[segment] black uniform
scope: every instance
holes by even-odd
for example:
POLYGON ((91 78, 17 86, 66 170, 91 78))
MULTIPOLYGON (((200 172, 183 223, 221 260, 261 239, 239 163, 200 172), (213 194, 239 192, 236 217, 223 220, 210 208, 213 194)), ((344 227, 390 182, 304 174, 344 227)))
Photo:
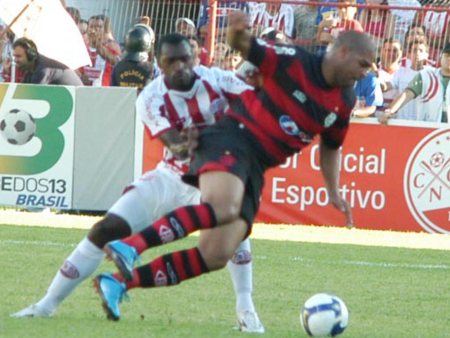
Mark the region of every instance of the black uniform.
POLYGON ((79 86, 83 86, 82 82, 76 73, 65 65, 55 60, 46 57, 42 55, 38 55, 36 61, 34 70, 26 72, 22 83, 39 84, 49 84, 62 85, 79 86))
POLYGON ((138 88, 138 91, 141 91, 150 79, 152 72, 152 66, 149 62, 145 61, 134 61, 126 58, 116 64, 113 70, 111 77, 111 86, 130 87, 134 87, 138 88))

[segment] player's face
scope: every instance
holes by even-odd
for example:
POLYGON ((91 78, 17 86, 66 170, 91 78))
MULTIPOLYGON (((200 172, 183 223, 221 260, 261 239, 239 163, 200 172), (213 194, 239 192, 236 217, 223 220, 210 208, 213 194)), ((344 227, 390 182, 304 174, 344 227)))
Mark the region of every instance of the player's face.
POLYGON ((375 58, 375 53, 364 53, 353 51, 346 51, 341 57, 341 61, 336 63, 335 84, 341 87, 353 86, 355 82, 365 77, 371 69, 375 58))
POLYGON ((18 46, 14 48, 13 53, 14 59, 17 67, 22 70, 26 70, 30 67, 30 63, 26 55, 25 49, 23 47, 19 46, 18 46))
POLYGON ((171 87, 178 90, 189 90, 193 83, 194 75, 193 71, 194 61, 193 53, 190 45, 188 41, 183 41, 178 44, 169 44, 167 43, 162 45, 159 60, 159 65, 164 74, 166 83, 171 87))

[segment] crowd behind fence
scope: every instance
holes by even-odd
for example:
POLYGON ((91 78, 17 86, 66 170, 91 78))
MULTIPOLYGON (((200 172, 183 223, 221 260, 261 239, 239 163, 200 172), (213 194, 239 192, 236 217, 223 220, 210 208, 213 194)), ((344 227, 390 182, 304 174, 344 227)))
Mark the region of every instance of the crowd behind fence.
MULTIPOLYGON (((450 40, 450 1, 384 0, 350 0, 318 1, 275 0, 269 1, 220 1, 196 0, 182 2, 170 0, 107 0, 92 1, 88 0, 66 0, 65 5, 78 9, 80 31, 83 18, 87 24, 88 29, 92 18, 101 17, 104 25, 111 23, 112 37, 123 48, 124 37, 129 28, 142 20, 153 29, 157 43, 159 37, 167 33, 176 31, 187 35, 194 35, 199 39, 201 52, 200 59, 203 64, 216 66, 234 70, 242 60, 226 44, 225 38, 227 17, 231 11, 241 10, 247 13, 250 28, 254 35, 277 42, 299 45, 318 55, 324 53, 327 47, 342 31, 353 30, 369 33, 377 47, 377 58, 374 68, 380 81, 377 85, 385 92, 381 101, 374 100, 377 109, 385 108, 408 87, 409 83, 419 71, 428 67, 441 67, 442 52, 450 53, 446 45, 450 40), (396 87, 388 87, 398 81, 396 87), (394 75, 394 70, 397 74, 397 81, 394 75)), ((102 70, 94 69, 87 69, 87 73, 80 72, 83 76, 99 75, 102 70)), ((370 100, 361 96, 361 100, 365 106, 370 100)), ((109 81, 96 81, 104 86, 109 81)), ((95 81, 82 81, 86 84, 91 84, 95 81)), ((420 92, 422 88, 410 87, 420 92)), ((447 121, 445 111, 442 120, 447 121)))

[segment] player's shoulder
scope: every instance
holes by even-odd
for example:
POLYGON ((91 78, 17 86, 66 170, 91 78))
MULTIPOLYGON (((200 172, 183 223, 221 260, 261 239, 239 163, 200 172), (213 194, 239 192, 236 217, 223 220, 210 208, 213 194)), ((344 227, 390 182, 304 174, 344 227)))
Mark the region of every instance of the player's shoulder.
POLYGON ((142 91, 140 96, 147 97, 158 95, 162 95, 166 88, 164 84, 164 76, 161 74, 155 78, 149 83, 146 85, 142 91))
POLYGON ((239 80, 237 76, 234 72, 216 67, 195 66, 194 71, 200 78, 209 82, 213 81, 219 84, 220 84, 223 79, 235 79, 239 80))

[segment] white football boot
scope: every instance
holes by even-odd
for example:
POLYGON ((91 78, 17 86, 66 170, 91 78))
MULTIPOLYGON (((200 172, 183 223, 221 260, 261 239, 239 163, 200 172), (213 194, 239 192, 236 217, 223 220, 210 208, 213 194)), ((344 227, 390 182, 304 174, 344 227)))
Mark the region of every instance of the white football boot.
POLYGON ((35 304, 34 304, 30 306, 13 314, 9 315, 12 317, 18 318, 37 317, 48 317, 52 316, 53 312, 39 307, 35 304))
POLYGON ((251 333, 261 333, 261 334, 265 332, 264 326, 262 324, 256 312, 244 311, 243 312, 239 312, 237 313, 238 323, 238 330, 242 332, 251 333))

